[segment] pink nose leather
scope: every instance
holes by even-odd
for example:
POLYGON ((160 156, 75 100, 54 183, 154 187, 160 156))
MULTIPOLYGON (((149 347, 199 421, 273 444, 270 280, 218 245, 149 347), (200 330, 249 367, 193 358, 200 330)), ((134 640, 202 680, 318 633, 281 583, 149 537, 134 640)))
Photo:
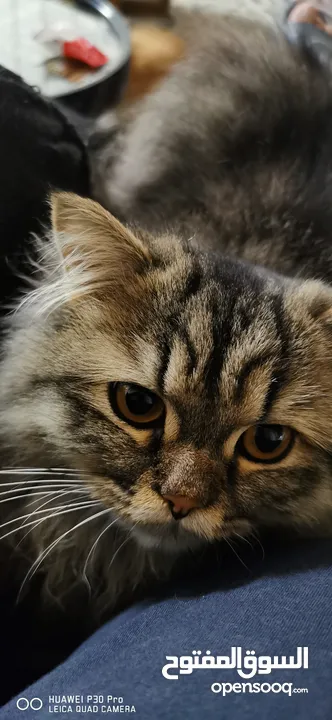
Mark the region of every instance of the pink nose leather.
POLYGON ((199 501, 195 498, 191 498, 186 496, 174 495, 162 495, 163 499, 171 503, 172 505, 172 510, 176 513, 187 512, 194 508, 199 507, 199 501))

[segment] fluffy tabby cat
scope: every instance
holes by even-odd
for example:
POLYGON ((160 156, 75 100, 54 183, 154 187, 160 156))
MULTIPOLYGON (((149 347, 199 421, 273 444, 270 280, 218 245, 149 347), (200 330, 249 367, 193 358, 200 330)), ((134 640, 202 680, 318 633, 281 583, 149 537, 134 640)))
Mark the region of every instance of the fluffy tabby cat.
POLYGON ((260 27, 241 20, 196 15, 185 28, 186 55, 157 89, 132 110, 121 110, 112 125, 95 136, 92 151, 97 197, 113 214, 94 201, 64 193, 52 197, 52 239, 41 242, 39 279, 11 317, 1 368, 1 440, 4 466, 16 467, 18 475, 2 472, 2 536, 20 546, 31 566, 24 584, 36 572, 42 572, 46 589, 61 601, 68 588, 89 581, 92 607, 116 608, 123 597, 160 574, 168 574, 178 556, 205 543, 271 526, 320 531, 330 527, 332 511, 332 246, 332 90, 329 78, 287 43, 280 30, 260 27))

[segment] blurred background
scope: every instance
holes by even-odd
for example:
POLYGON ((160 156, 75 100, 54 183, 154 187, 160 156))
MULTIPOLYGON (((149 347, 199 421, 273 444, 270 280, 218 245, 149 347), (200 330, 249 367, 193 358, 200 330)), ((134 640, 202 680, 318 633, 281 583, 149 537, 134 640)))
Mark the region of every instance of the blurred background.
POLYGON ((85 114, 97 114, 106 106, 115 102, 126 92, 127 98, 133 99, 152 88, 184 51, 177 20, 180 9, 200 8, 205 11, 211 10, 223 13, 239 13, 269 21, 282 16, 285 4, 283 0, 116 0, 112 3, 107 0, 0 0, 0 64, 17 74, 47 97, 58 100, 85 114))

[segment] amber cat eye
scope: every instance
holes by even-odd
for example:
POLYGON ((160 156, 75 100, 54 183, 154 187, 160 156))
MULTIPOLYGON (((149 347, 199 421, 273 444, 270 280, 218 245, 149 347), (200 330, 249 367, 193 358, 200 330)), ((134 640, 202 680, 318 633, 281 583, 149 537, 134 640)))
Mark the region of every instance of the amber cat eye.
POLYGON ((117 414, 119 418, 125 421, 129 424, 140 429, 144 429, 156 427, 160 427, 163 423, 165 411, 165 407, 163 401, 154 393, 148 389, 139 385, 119 382, 109 383, 109 398, 112 409, 117 414))
POLYGON ((259 425, 251 426, 240 438, 238 442, 238 452, 250 461, 258 463, 276 463, 283 459, 290 451, 294 441, 294 431, 285 425, 259 425))

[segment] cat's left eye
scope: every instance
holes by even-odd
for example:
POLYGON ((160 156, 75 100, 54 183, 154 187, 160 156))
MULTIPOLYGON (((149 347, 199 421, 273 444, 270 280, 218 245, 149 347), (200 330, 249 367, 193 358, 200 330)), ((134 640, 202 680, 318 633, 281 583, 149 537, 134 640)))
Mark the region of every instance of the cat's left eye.
POLYGON ((163 423, 165 411, 165 407, 163 402, 160 397, 147 388, 134 384, 117 382, 109 384, 109 398, 112 409, 117 414, 119 418, 125 421, 129 424, 140 429, 146 429, 156 427, 160 427, 163 423))
POLYGON ((290 451, 293 445, 294 439, 294 432, 290 427, 279 425, 274 425, 262 424, 249 427, 239 439, 237 448, 239 454, 254 463, 267 463, 271 464, 281 461, 290 451))

